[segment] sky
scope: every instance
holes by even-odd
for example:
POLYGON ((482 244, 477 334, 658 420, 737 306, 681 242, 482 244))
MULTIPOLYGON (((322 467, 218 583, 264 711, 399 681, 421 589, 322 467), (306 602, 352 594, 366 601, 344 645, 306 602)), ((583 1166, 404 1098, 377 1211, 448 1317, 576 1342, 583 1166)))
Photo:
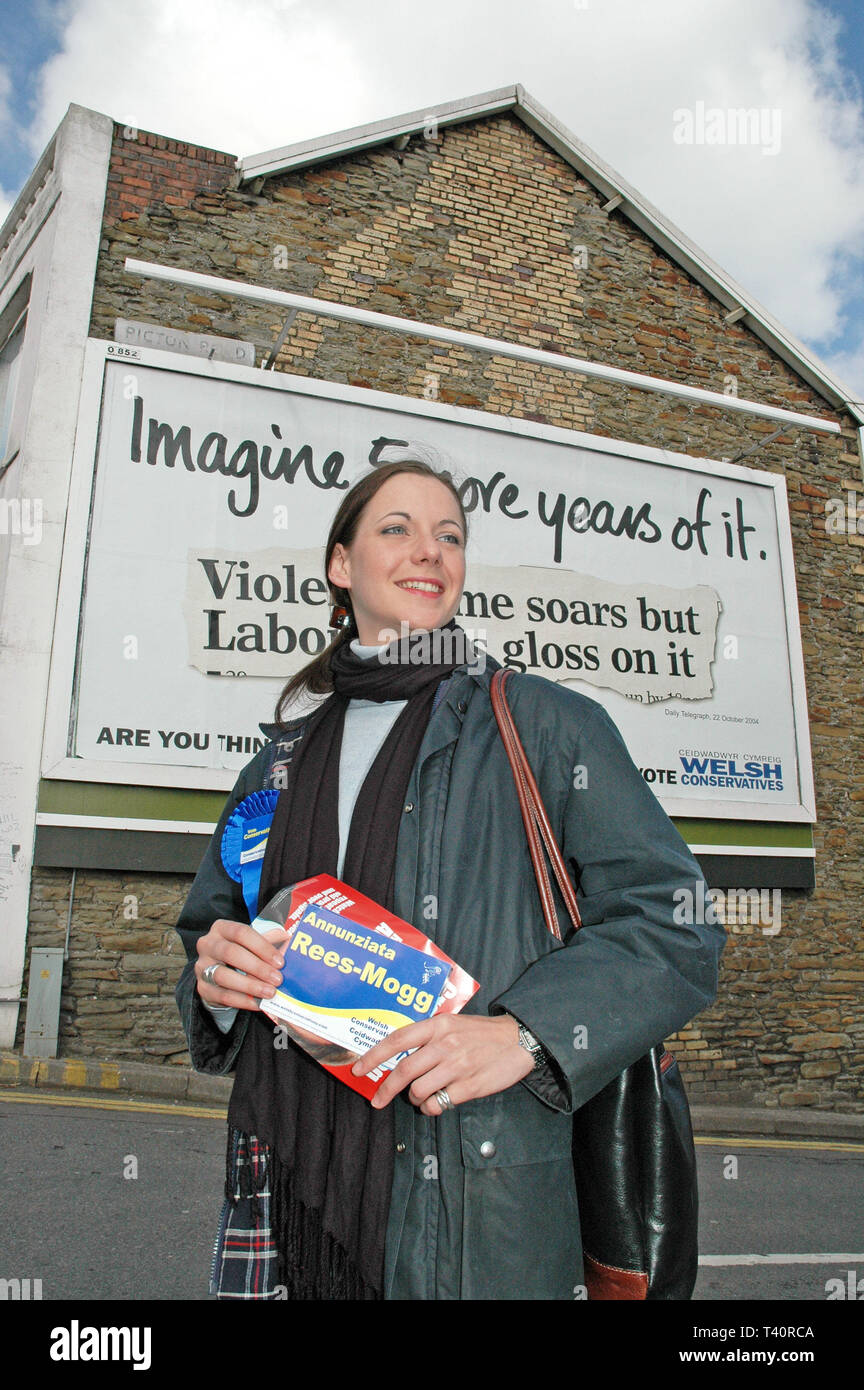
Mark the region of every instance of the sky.
POLYGON ((672 221, 850 387, 856 401, 864 394, 864 0, 530 0, 243 0, 0 0, 0 223, 71 102, 106 113, 119 122, 243 156, 518 83, 672 221), (758 111, 758 128, 742 140, 730 111, 758 111))

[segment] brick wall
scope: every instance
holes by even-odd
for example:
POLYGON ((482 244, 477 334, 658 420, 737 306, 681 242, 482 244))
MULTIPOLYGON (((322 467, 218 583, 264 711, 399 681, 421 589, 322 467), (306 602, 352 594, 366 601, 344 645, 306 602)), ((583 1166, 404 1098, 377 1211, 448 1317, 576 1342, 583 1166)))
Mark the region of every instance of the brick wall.
MULTIPOLYGON (((240 189, 231 156, 117 128, 90 331, 110 339, 115 315, 254 340, 262 355, 276 342, 284 319, 276 309, 130 278, 122 269, 127 254, 521 342, 719 391, 735 376, 739 395, 840 421, 839 439, 789 432, 745 460, 748 466, 784 473, 789 491, 817 790, 816 890, 783 895, 783 931, 769 939, 756 928, 730 929, 720 998, 674 1041, 694 1097, 851 1110, 862 1104, 862 1024, 856 1004, 864 974, 860 922, 864 893, 864 735, 861 649, 864 537, 825 531, 825 500, 863 489, 853 428, 742 324, 726 325, 725 309, 618 212, 604 213, 604 198, 514 118, 504 115, 441 131, 436 142, 416 135, 400 153, 390 146, 240 189)), ((276 361, 282 370, 488 410, 707 457, 728 457, 774 431, 774 424, 468 351, 299 314, 276 361)), ((188 880, 79 873, 63 1036, 65 1049, 124 1058, 142 1051, 181 1062, 183 1041, 168 996, 176 974, 165 959, 178 954, 170 932, 188 880), (134 927, 118 918, 118 904, 128 892, 140 896, 140 917, 134 927)), ((33 945, 68 892, 68 873, 35 872, 33 945)))

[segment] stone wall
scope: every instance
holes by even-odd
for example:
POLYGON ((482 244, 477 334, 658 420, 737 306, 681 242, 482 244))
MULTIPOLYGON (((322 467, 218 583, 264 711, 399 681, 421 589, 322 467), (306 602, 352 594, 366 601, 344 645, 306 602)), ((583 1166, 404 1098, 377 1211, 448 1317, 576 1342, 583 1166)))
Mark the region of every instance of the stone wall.
MULTIPOLYGON (((174 989, 186 960, 181 940, 174 929, 191 880, 184 876, 77 871, 73 888, 71 871, 43 868, 34 871, 29 919, 28 963, 23 992, 26 996, 29 985, 29 951, 35 947, 64 947, 71 890, 72 908, 69 959, 64 968, 60 1024, 60 1054, 72 1056, 99 1056, 116 1060, 189 1064, 189 1057, 174 998, 174 989)), ((22 1011, 18 1042, 23 1041, 24 1016, 22 1011)))
MULTIPOLYGON (((284 318, 273 308, 128 277, 122 267, 127 254, 581 356, 719 391, 737 386, 737 394, 840 421, 840 438, 790 431, 743 460, 748 466, 784 473, 789 491, 817 791, 815 892, 783 893, 783 930, 771 938, 748 926, 730 931, 719 1000, 675 1041, 691 1091, 697 1097, 851 1110, 862 1104, 862 1022, 856 1002, 864 975, 860 923, 864 892, 864 738, 862 666, 864 535, 825 529, 826 502, 853 492, 864 501, 853 421, 837 413, 745 326, 724 322, 726 310, 617 211, 603 212, 603 197, 511 115, 503 115, 440 131, 437 141, 413 136, 401 152, 391 145, 240 189, 231 156, 117 128, 92 316, 92 334, 111 338, 115 315, 253 340, 263 356, 277 340, 284 318)), ((282 370, 531 419, 701 456, 729 458, 775 431, 775 424, 482 354, 299 314, 276 360, 282 370)), ((63 1039, 67 1050, 183 1060, 182 1038, 169 1010, 180 942, 170 934, 187 883, 179 878, 78 874, 63 1039), (122 898, 129 891, 140 896, 138 923, 122 921, 122 898)), ((33 943, 68 892, 68 873, 36 871, 33 883, 33 943)))

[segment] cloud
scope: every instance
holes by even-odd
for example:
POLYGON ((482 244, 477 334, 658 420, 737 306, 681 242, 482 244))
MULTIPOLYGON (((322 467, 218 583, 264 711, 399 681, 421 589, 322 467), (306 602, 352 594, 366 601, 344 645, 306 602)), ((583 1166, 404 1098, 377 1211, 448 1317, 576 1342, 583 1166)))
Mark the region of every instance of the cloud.
POLYGON ((315 136, 343 121, 352 122, 367 82, 353 61, 349 32, 314 0, 146 0, 73 0, 60 51, 46 63, 39 77, 39 113, 29 135, 34 158, 46 144, 70 101, 97 109, 126 124, 237 153, 315 136))
POLYGON ((851 396, 860 406, 864 407, 864 334, 858 341, 847 349, 837 353, 824 355, 822 360, 839 379, 841 383, 849 387, 851 396))
MULTIPOLYGON (((0 63, 0 138, 6 138, 10 130, 12 123, 9 100, 12 88, 11 80, 8 68, 0 63)), ((0 226, 1 228, 13 206, 16 195, 8 192, 0 184, 0 226)))
POLYGON ((0 135, 5 135, 9 128, 11 121, 10 98, 12 90, 11 76, 8 67, 0 62, 0 135))
POLYGON ((245 155, 518 82, 628 180, 800 339, 823 342, 854 339, 860 326, 847 298, 846 267, 864 261, 864 126, 860 90, 846 78, 840 59, 841 26, 817 0, 714 0, 708 6, 685 0, 532 0, 529 13, 523 0, 435 0, 435 4, 408 6, 400 0, 183 0, 64 0, 60 46, 39 74, 37 116, 27 136, 35 160, 71 101, 100 110, 127 124, 245 155), (722 142, 676 140, 676 113, 719 112, 728 137, 722 142), (758 112, 772 138, 746 143, 729 138, 734 111, 758 112))

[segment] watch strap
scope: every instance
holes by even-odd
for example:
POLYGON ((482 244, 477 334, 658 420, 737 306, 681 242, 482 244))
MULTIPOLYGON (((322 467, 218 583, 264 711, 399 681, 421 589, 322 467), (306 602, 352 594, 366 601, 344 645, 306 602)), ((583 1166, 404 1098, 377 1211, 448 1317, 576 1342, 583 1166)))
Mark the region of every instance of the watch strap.
POLYGON ((534 1061, 535 1069, 545 1064, 549 1059, 548 1053, 542 1045, 524 1024, 519 1023, 519 1045, 531 1054, 534 1061))

